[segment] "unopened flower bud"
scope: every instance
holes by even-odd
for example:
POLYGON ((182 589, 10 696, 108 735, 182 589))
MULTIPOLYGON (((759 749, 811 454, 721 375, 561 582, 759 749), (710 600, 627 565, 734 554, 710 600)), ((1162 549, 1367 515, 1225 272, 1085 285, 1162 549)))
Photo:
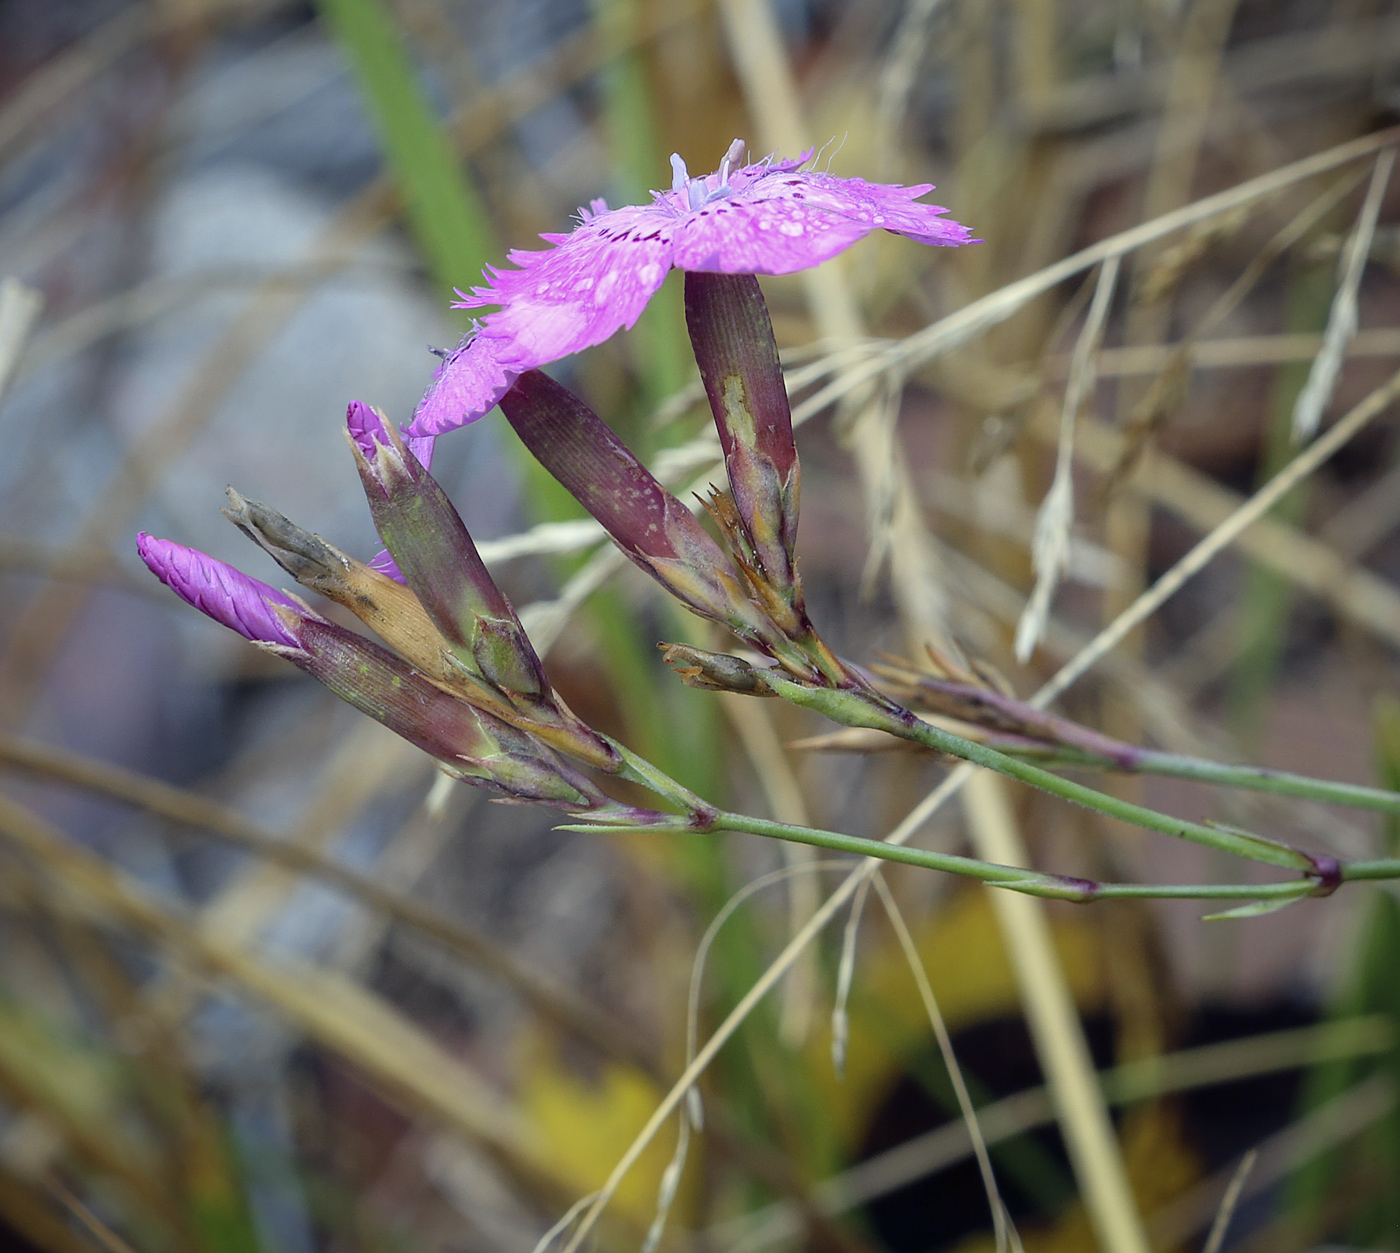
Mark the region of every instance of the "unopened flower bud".
POLYGON ((500 401, 500 407, 532 455, 604 526, 621 550, 697 614, 724 624, 741 637, 767 650, 785 648, 784 636, 749 598, 726 555, 685 506, 664 488, 596 414, 573 394, 539 371, 524 372, 500 401))
POLYGON ((534 737, 457 698, 381 646, 320 617, 297 600, 194 549, 142 534, 137 549, 148 567, 177 594, 209 616, 306 671, 347 702, 432 756, 449 772, 472 784, 489 787, 513 799, 543 803, 624 825, 668 825, 676 821, 670 816, 618 804, 534 737))

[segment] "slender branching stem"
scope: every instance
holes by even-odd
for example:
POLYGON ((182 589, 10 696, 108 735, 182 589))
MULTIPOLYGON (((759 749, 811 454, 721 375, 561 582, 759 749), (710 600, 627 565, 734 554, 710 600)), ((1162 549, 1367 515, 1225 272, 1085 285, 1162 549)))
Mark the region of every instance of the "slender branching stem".
MULTIPOLYGON (((1314 874, 1290 881, 1249 884, 1153 884, 1107 883, 1046 873, 880 841, 720 811, 715 818, 715 829, 738 831, 962 875, 995 886, 1036 896, 1082 903, 1113 898, 1154 898, 1244 900, 1284 900, 1325 893, 1335 886, 1334 878, 1314 874)), ((1400 876, 1400 860, 1387 863, 1393 875, 1400 876)), ((1368 868, 1381 863, 1355 863, 1368 868)))
POLYGON ((1400 879, 1400 859, 1384 859, 1343 862, 1340 866, 1340 876, 1342 880, 1351 881, 1400 879))
POLYGON ((979 727, 986 733, 978 739, 1006 754, 1056 768, 1075 766, 1122 773, 1149 774, 1192 779, 1205 783, 1307 799, 1400 816, 1400 792, 1319 779, 1261 767, 1233 765, 1186 755, 1151 750, 1117 739, 1005 693, 970 682, 920 675, 904 678, 902 672, 894 672, 892 697, 979 727))
POLYGON ((1033 764, 928 723, 891 702, 873 702, 865 692, 816 688, 795 682, 772 671, 766 671, 763 680, 774 692, 795 704, 815 710, 844 725, 878 729, 994 771, 1113 818, 1154 831, 1194 842, 1235 856, 1305 873, 1319 873, 1321 858, 1252 833, 1224 829, 1180 819, 1104 793, 1033 764))
POLYGON ((1103 737, 1105 748, 1086 747, 1076 743, 1035 738, 1014 732, 991 731, 981 742, 1006 755, 1054 769, 1079 767, 1117 773, 1154 775, 1188 779, 1208 784, 1311 800, 1400 817, 1400 792, 1323 779, 1265 767, 1224 763, 1208 759, 1138 747, 1103 737))
POLYGON ((1319 779, 1263 767, 1236 765, 1152 750, 1140 750, 1141 756, 1136 767, 1136 772, 1197 780, 1201 782, 1336 804, 1353 808, 1400 816, 1400 793, 1364 786, 1319 779))

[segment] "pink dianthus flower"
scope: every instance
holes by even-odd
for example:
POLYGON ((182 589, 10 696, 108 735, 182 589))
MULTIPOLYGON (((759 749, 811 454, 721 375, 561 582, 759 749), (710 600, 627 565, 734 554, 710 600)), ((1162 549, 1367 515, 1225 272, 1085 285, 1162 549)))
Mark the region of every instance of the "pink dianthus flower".
POLYGON ((715 173, 692 179, 680 155, 672 155, 672 190, 653 193, 652 204, 609 209, 603 200, 594 200, 571 233, 542 235, 554 247, 539 251, 513 250, 508 257, 518 270, 488 269, 485 284, 462 294, 456 308, 496 306, 444 361, 407 430, 411 435, 434 435, 477 420, 499 400, 518 375, 608 339, 618 330, 631 327, 672 268, 691 271, 783 275, 816 266, 878 228, 931 245, 954 246, 974 241, 966 227, 942 217, 944 207, 915 203, 933 185, 891 186, 799 169, 813 156, 734 167, 744 154, 744 142, 736 140, 715 173))

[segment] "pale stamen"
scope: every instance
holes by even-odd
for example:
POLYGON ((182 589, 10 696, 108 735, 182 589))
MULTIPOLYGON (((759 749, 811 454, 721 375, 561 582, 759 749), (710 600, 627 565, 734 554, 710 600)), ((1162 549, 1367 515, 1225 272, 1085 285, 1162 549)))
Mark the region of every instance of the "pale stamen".
POLYGON ((690 182, 687 166, 683 158, 677 152, 670 155, 670 162, 673 172, 673 181, 672 190, 677 192, 687 187, 690 182))

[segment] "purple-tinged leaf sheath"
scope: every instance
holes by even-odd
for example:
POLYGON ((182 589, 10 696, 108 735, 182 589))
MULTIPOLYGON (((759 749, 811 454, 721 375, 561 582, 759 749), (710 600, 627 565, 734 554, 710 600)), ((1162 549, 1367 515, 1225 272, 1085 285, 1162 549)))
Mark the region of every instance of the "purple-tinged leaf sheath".
POLYGON ((795 563, 800 477, 789 404, 771 324, 757 279, 751 274, 687 273, 685 291, 687 325, 723 449, 731 491, 742 531, 762 582, 770 613, 783 617, 781 606, 791 607, 791 620, 783 624, 796 634, 805 624, 795 563))
POLYGON ((296 636, 276 609, 280 608, 305 616, 305 608, 277 589, 197 550, 141 532, 137 539, 138 553, 151 571, 180 597, 210 617, 254 642, 298 648, 296 636))
POLYGON ((357 465, 376 526, 405 579, 458 660, 505 691, 529 697, 548 696, 549 688, 543 669, 513 609, 488 572, 462 520, 444 492, 388 423, 380 418, 376 427, 362 420, 359 431, 350 425, 357 465))
POLYGON ((742 637, 761 644, 782 647, 782 635, 745 594, 727 557, 692 514, 649 472, 596 414, 571 392, 542 373, 534 370, 523 373, 498 403, 531 454, 598 520, 626 554, 696 613, 725 624, 742 637))

